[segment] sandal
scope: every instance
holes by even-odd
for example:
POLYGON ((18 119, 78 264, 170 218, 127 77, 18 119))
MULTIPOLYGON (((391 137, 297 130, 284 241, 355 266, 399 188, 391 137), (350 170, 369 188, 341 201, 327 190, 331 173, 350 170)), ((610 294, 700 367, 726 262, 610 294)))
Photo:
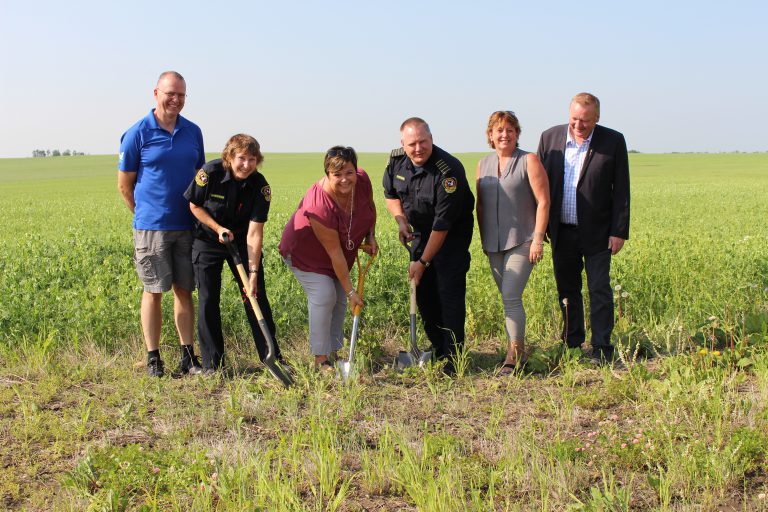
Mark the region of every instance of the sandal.
POLYGON ((316 365, 316 369, 321 372, 324 373, 328 373, 335 372, 335 368, 333 364, 330 360, 326 360, 324 361, 318 365, 316 365))

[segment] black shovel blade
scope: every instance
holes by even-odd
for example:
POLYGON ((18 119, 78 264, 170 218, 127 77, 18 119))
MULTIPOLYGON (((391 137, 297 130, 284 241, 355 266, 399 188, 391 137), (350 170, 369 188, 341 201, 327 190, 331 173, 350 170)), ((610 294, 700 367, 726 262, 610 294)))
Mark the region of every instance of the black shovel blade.
POLYGON ((277 379, 281 381, 286 388, 290 387, 293 383, 293 381, 289 374, 282 366, 275 356, 274 341, 264 318, 260 314, 259 317, 258 322, 263 335, 266 341, 267 347, 267 354, 263 362, 272 375, 277 379))
POLYGON ((271 361, 266 361, 265 359, 264 363, 269 371, 276 379, 280 380, 283 385, 288 388, 294 383, 288 372, 284 369, 280 363, 275 360, 271 361))

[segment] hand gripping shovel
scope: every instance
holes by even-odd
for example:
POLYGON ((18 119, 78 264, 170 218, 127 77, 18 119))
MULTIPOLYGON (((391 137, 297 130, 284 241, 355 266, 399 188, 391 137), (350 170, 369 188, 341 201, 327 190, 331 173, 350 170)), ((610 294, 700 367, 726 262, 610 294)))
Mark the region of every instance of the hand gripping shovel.
MULTIPOLYGON (((348 382, 349 378, 353 371, 353 366, 354 354, 359 324, 361 307, 356 305, 353 309, 353 319, 352 332, 350 338, 349 356, 347 361, 341 361, 337 363, 338 370, 344 383, 348 382)), ((362 300, 364 288, 364 279, 376 255, 375 253, 369 256, 365 265, 361 267, 359 252, 356 256, 356 261, 358 270, 357 287, 356 292, 362 300)))
MULTIPOLYGON (((395 367, 401 370, 411 366, 417 366, 422 367, 428 363, 432 357, 432 351, 421 352, 417 345, 416 301, 416 287, 412 280, 410 280, 410 351, 400 351, 395 361, 395 367)), ((413 237, 410 243, 405 243, 406 248, 410 251, 410 261, 414 261, 418 260, 417 251, 420 244, 421 237, 421 233, 413 232, 413 237)))
POLYGON ((255 314, 262 333, 266 341, 267 349, 267 353, 263 362, 271 374, 277 379, 281 381, 286 388, 290 386, 293 382, 292 378, 275 357, 275 347, 273 338, 264 318, 261 310, 249 287, 249 281, 241 260, 238 250, 232 242, 227 234, 223 234, 223 238, 224 242, 234 262, 248 298, 251 306, 255 314))

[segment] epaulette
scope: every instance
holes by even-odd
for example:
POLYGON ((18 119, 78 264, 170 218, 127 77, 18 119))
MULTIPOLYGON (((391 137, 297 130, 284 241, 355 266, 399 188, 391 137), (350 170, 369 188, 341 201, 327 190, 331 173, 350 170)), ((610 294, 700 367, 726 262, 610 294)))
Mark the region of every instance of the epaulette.
POLYGON ((400 147, 401 148, 393 149, 390 154, 390 158, 395 157, 400 157, 405 155, 405 153, 404 148, 400 147))
POLYGON ((435 164, 438 169, 443 175, 451 171, 451 167, 442 159, 438 159, 435 163, 435 164))

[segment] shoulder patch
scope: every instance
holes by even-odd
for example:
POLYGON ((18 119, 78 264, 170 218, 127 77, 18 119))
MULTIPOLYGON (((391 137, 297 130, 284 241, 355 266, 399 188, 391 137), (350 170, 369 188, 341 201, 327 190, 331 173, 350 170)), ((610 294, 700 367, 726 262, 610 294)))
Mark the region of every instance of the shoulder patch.
POLYGON ((205 187, 207 185, 208 181, 208 175, 205 170, 201 169, 200 169, 196 175, 195 177, 195 181, 197 185, 201 187, 205 187))
POLYGON ((442 159, 438 159, 435 163, 436 166, 441 173, 441 174, 445 174, 449 172, 452 168, 442 159))
POLYGON ((404 148, 400 147, 401 148, 393 149, 390 154, 390 157, 397 157, 404 156, 405 154, 404 148))
POLYGON ((267 202, 271 202, 271 187, 268 185, 264 185, 266 186, 262 187, 261 192, 267 202))
POLYGON ((449 178, 445 178, 442 183, 443 187, 446 192, 447 193, 451 194, 455 192, 457 188, 457 183, 456 178, 450 177, 449 178))

